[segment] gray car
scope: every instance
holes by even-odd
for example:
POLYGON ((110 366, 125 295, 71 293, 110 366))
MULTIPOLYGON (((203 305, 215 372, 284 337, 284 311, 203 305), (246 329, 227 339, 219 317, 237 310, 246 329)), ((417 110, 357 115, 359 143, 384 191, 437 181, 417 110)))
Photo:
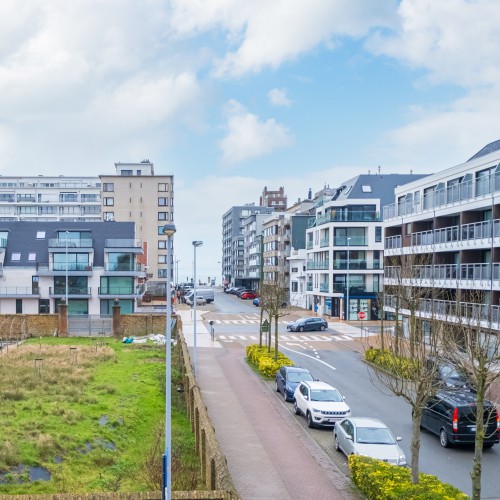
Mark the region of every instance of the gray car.
POLYGON ((334 430, 334 443, 336 451, 341 451, 347 456, 352 454, 357 455, 363 455, 389 463, 393 465, 406 466, 406 461, 405 454, 398 444, 401 438, 395 438, 387 426, 377 419, 358 417, 350 417, 344 419, 337 423, 334 430))

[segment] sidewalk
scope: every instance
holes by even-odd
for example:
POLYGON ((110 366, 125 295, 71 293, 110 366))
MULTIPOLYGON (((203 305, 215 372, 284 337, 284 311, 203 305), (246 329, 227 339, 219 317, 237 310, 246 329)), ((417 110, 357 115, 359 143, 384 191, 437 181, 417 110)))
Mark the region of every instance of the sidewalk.
MULTIPOLYGON (((223 452, 227 459, 228 467, 234 483, 242 499, 251 500, 271 499, 276 500, 303 499, 339 499, 355 500, 359 497, 353 490, 349 482, 312 438, 307 433, 264 381, 246 365, 244 348, 236 343, 223 347, 217 340, 212 341, 209 333, 201 320, 202 311, 198 311, 196 327, 198 383, 223 452)), ((180 311, 184 336, 193 359, 194 331, 192 311, 180 311)))

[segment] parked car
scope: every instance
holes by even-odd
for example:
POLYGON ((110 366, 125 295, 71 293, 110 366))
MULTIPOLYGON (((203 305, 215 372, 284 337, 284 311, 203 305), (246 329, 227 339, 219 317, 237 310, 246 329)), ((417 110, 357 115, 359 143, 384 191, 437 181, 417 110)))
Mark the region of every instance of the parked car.
POLYGON ((239 295, 240 298, 245 300, 258 298, 257 297, 257 293, 253 290, 243 290, 239 295))
POLYGON ((397 443, 402 439, 399 437, 395 438, 387 426, 379 420, 370 418, 358 417, 350 417, 342 420, 335 425, 334 434, 334 446, 337 451, 342 451, 346 456, 353 455, 362 455, 384 461, 393 465, 406 466, 406 458, 404 452, 397 443))
POLYGON ((431 357, 426 360, 428 368, 435 370, 435 380, 441 390, 456 389, 474 392, 475 394, 476 391, 473 385, 469 380, 466 373, 465 373, 453 365, 453 363, 446 360, 438 359, 431 357))
POLYGON ((323 426, 334 426, 336 422, 351 415, 350 407, 345 403, 345 399, 338 390, 325 382, 317 381, 302 381, 295 390, 294 395, 294 413, 297 415, 304 414, 307 420, 308 427, 323 426))
MULTIPOLYGON (((196 301, 196 305, 203 305, 207 304, 207 300, 202 296, 198 296, 197 294, 196 301)), ((194 293, 187 296, 186 296, 185 300, 186 304, 191 305, 191 307, 194 303, 194 293)))
POLYGON ((328 328, 328 324, 323 318, 319 317, 306 317, 298 320, 292 323, 287 324, 287 330, 289 331, 298 332, 319 330, 323 331, 328 328))
POLYGON ((253 301, 253 305, 258 306, 260 305, 260 298, 258 297, 256 298, 254 298, 253 301))
POLYGON ((295 390, 301 381, 312 381, 314 380, 311 374, 307 369, 294 366, 283 366, 276 372, 276 391, 282 393, 285 401, 292 401, 293 399, 295 390))
POLYGON ((224 289, 224 292, 230 294, 234 288, 235 287, 228 287, 224 289))
POLYGON ((234 295, 236 295, 241 291, 245 289, 247 287, 241 286, 237 287, 234 287, 231 291, 230 293, 234 295))
POLYGON ((214 301, 214 293, 213 289, 205 289, 197 288, 196 291, 197 297, 201 297, 205 298, 207 303, 210 303, 214 301))
MULTIPOLYGON (((456 444, 471 444, 475 443, 477 402, 475 394, 467 391, 462 392, 452 391, 439 391, 435 396, 430 398, 424 408, 421 423, 421 427, 439 436, 440 443, 444 448, 456 444)), ((494 404, 486 400, 484 404, 485 409, 484 418, 485 430, 484 447, 489 448, 500 441, 500 420, 498 411, 494 404)))

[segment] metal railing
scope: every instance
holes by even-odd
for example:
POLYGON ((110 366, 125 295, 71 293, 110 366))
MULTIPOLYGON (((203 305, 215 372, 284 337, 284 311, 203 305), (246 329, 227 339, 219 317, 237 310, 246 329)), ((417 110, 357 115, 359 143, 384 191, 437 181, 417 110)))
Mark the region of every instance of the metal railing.
POLYGON ((142 248, 142 241, 138 239, 105 239, 105 247, 108 248, 138 248, 136 247, 142 248))
POLYGON ((93 239, 58 239, 50 238, 48 242, 49 249, 50 248, 66 249, 66 245, 68 249, 75 248, 93 248, 93 239))
MULTIPOLYGON (((73 287, 69 286, 68 289, 68 295, 91 295, 91 287, 73 287)), ((49 295, 66 295, 66 286, 57 286, 55 287, 49 287, 49 295)))
POLYGON ((329 268, 329 260, 324 260, 326 261, 308 261, 307 264, 307 270, 328 270, 329 268))

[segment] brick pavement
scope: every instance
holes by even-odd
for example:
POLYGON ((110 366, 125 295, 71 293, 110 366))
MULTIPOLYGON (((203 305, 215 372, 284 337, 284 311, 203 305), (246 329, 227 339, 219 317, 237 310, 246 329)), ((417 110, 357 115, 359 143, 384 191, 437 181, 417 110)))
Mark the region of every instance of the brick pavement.
MULTIPOLYGON (((198 381, 204 401, 216 432, 217 438, 226 457, 233 482, 243 500, 338 499, 355 500, 360 498, 353 490, 350 482, 284 406, 281 399, 277 398, 272 388, 249 368, 244 359, 245 349, 238 343, 228 344, 223 347, 216 341, 212 343, 204 325, 197 321, 197 359, 198 381)), ((182 314, 184 334, 188 345, 193 345, 188 339, 192 336, 192 323, 188 315, 182 314)))

